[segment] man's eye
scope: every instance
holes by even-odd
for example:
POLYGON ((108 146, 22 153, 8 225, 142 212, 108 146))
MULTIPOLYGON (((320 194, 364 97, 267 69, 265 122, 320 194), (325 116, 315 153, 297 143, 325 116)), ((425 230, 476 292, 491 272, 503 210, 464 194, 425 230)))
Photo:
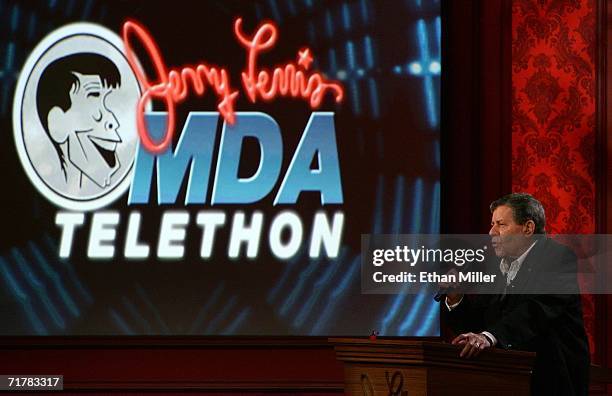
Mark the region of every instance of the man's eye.
POLYGON ((100 93, 98 92, 91 92, 87 94, 87 98, 91 97, 95 97, 96 98, 100 96, 100 93))

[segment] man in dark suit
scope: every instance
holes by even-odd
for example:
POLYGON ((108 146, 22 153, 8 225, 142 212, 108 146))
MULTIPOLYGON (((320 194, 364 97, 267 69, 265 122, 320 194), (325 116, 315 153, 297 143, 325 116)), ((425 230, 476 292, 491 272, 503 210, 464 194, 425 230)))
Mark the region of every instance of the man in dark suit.
POLYGON ((545 237, 545 214, 541 203, 527 193, 515 193, 496 200, 491 205, 492 218, 490 234, 495 252, 499 283, 495 286, 500 294, 465 296, 459 293, 448 292, 443 302, 442 312, 448 324, 459 336, 453 339, 452 344, 464 345, 459 355, 469 359, 487 348, 495 347, 536 352, 536 357, 531 386, 533 395, 588 395, 589 349, 583 322, 581 304, 576 281, 576 257, 570 249, 545 237))

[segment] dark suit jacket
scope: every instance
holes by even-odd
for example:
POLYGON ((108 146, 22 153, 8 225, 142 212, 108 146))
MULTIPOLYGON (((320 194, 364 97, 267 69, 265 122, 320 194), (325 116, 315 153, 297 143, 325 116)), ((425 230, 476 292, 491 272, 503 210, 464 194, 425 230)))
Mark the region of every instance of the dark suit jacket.
MULTIPOLYGON (((488 331, 494 335, 500 348, 537 352, 532 379, 532 395, 588 395, 588 375, 590 363, 588 344, 583 322, 581 302, 576 281, 576 257, 570 249, 547 238, 541 238, 528 254, 510 287, 513 293, 528 289, 532 290, 539 285, 553 286, 549 290, 575 290, 576 294, 519 294, 466 296, 460 304, 450 312, 443 306, 442 311, 447 323, 457 333, 488 331)), ((499 281, 494 287, 503 290, 505 279, 497 268, 499 281)), ((499 267, 499 258, 495 263, 499 267)))

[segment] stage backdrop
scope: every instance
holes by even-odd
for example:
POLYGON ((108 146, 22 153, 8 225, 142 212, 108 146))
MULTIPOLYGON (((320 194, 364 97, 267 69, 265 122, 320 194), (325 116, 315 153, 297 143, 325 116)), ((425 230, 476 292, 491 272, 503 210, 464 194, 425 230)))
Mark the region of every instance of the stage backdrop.
POLYGON ((359 274, 360 234, 439 233, 440 186, 440 3, 435 0, 407 0, 402 2, 297 0, 241 1, 97 1, 51 0, 29 2, 0 0, 0 160, 6 183, 1 196, 2 224, 0 243, 0 335, 121 335, 125 334, 264 335, 369 335, 374 329, 386 336, 439 334, 438 307, 430 295, 361 295, 359 274))
MULTIPOLYGON (((587 234, 604 231, 597 229, 597 190, 602 187, 597 185, 597 123, 596 116, 597 8, 595 0, 582 0, 569 3, 549 1, 514 0, 512 19, 513 48, 512 71, 512 191, 528 191, 541 200, 546 209, 547 231, 552 234, 587 234)), ((596 342, 595 296, 582 295, 585 324, 594 361, 600 361, 599 348, 596 342)))

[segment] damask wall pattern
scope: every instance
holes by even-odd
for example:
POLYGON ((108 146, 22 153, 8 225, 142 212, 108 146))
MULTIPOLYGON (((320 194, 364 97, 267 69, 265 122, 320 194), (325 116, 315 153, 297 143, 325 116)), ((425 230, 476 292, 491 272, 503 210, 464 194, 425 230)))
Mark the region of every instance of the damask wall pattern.
MULTIPOLYGON (((596 186, 595 182, 596 96, 595 56, 596 52, 596 0, 512 0, 512 191, 526 191, 538 198, 545 205, 547 220, 547 231, 552 234, 582 234, 596 232, 595 206, 596 186)), ((592 354, 594 350, 594 297, 583 296, 584 317, 592 354)))

